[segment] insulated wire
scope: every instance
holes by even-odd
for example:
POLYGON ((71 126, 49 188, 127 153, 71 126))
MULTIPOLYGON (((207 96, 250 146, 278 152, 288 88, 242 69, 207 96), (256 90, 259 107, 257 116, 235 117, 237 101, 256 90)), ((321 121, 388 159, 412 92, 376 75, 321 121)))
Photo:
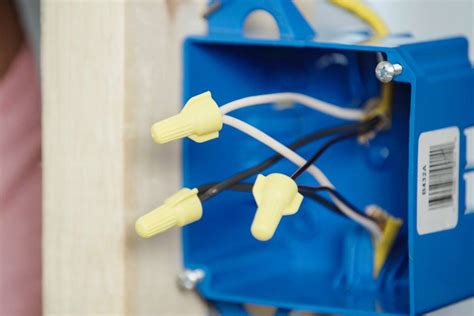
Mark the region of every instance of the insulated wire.
MULTIPOLYGON (((334 203, 319 195, 310 190, 305 189, 304 192, 301 192, 303 195, 311 199, 325 207, 325 208, 345 217, 346 217, 334 203)), ((230 190, 246 192, 251 192, 254 184, 246 183, 236 183, 226 189, 230 190)), ((202 185, 197 188, 199 192, 208 190, 208 189, 217 184, 218 183, 210 183, 202 185)))
MULTIPOLYGON (((307 161, 295 152, 276 140, 260 130, 245 122, 230 116, 224 115, 223 118, 223 123, 236 129, 248 135, 262 143, 266 145, 286 158, 301 168, 307 161)), ((323 186, 333 187, 332 183, 329 180, 320 169, 315 166, 311 166, 306 170, 323 186)))
POLYGON ((365 111, 360 109, 348 109, 331 104, 300 93, 284 92, 282 93, 276 93, 245 97, 228 103, 220 107, 220 110, 223 115, 242 108, 258 105, 289 101, 301 104, 313 109, 340 119, 358 121, 364 119, 366 115, 365 111))
POLYGON ((295 180, 309 168, 323 153, 333 145, 344 140, 357 136, 360 133, 357 131, 348 133, 340 135, 339 135, 331 139, 327 142, 308 160, 306 162, 304 165, 300 167, 295 171, 291 177, 294 181, 295 180))
MULTIPOLYGON (((281 160, 283 156, 277 153, 259 164, 242 171, 214 185, 206 190, 199 190, 200 199, 204 201, 218 194, 222 191, 241 181, 262 171, 281 160)), ((339 133, 356 130, 366 130, 369 121, 363 121, 365 122, 352 123, 334 127, 316 131, 309 134, 297 140, 288 147, 291 149, 296 149, 309 143, 324 137, 339 133)))
MULTIPOLYGON (((270 136, 249 124, 230 116, 223 115, 223 123, 235 128, 259 141, 276 151, 299 167, 306 165, 306 160, 296 153, 270 136)), ((343 213, 367 229, 376 240, 380 239, 381 233, 380 228, 375 223, 354 211, 343 203, 334 195, 330 194, 331 198, 343 213)), ((312 175, 321 186, 334 188, 334 186, 320 169, 313 165, 308 167, 306 171, 312 175)))
POLYGON ((362 133, 367 132, 376 127, 376 126, 380 120, 379 117, 376 117, 366 122, 368 123, 364 127, 360 129, 347 132, 337 136, 331 139, 322 145, 320 149, 309 159, 308 159, 306 163, 297 170, 294 173, 291 178, 295 180, 310 166, 315 163, 316 160, 327 150, 333 145, 340 142, 357 136, 362 133))
POLYGON ((316 187, 306 186, 300 186, 302 185, 298 186, 298 190, 303 194, 307 194, 311 192, 313 193, 323 191, 327 191, 330 193, 334 195, 349 207, 355 211, 359 214, 373 221, 373 219, 369 217, 366 213, 356 207, 351 203, 340 193, 333 188, 329 187, 320 186, 316 187))

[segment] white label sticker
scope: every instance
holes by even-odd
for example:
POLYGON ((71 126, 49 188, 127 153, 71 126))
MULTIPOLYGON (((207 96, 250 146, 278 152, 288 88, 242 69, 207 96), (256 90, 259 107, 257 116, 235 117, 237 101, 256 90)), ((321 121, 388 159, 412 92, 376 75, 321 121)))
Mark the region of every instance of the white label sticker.
POLYGON ((458 198, 459 176, 459 152, 460 132, 457 126, 423 133, 419 136, 418 146, 418 168, 417 172, 418 176, 417 191, 417 230, 420 235, 437 232, 454 228, 457 224, 458 220, 458 198))

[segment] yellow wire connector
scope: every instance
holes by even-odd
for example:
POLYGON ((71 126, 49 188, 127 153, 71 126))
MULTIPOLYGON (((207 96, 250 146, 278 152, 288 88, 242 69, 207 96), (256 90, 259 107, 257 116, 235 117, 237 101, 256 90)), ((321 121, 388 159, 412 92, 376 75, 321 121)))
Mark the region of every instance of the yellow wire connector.
POLYGON ((199 143, 207 141, 218 137, 223 125, 222 119, 222 115, 217 104, 213 99, 209 91, 193 97, 187 102, 179 114, 156 123, 151 128, 151 135, 155 142, 161 144, 182 138, 187 137, 199 143))
POLYGON ((272 238, 283 215, 294 215, 298 210, 302 202, 303 196, 298 191, 297 185, 293 179, 283 174, 274 173, 267 176, 258 175, 252 191, 258 207, 251 227, 251 233, 257 240, 264 241, 268 240, 272 238))
POLYGON ((199 220, 202 216, 202 205, 200 200, 197 195, 199 190, 193 189, 183 188, 165 200, 164 204, 141 217, 136 222, 135 227, 137 234, 144 238, 148 238, 165 231, 173 227, 177 226, 181 227, 199 220))
POLYGON ((368 206, 366 213, 370 216, 376 220, 381 227, 383 232, 381 238, 375 242, 374 248, 374 252, 373 273, 375 278, 377 278, 385 263, 401 228, 404 222, 400 219, 392 216, 380 208, 376 206, 368 206))

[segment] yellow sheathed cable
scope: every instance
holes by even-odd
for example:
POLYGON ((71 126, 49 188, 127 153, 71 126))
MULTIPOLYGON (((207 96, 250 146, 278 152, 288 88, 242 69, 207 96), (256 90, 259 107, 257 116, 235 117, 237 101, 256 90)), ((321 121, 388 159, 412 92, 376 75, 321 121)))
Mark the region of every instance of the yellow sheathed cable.
POLYGON ((341 8, 346 10, 355 15, 368 24, 372 29, 376 37, 382 37, 386 36, 390 33, 388 28, 384 21, 377 15, 377 13, 368 6, 362 1, 356 0, 328 0, 333 4, 341 8))
MULTIPOLYGON (((380 99, 377 104, 377 106, 368 112, 368 119, 378 116, 382 117, 382 118, 387 121, 383 124, 389 123, 391 119, 392 104, 393 92, 393 83, 385 83, 381 85, 381 95, 380 99)), ((391 124, 386 124, 389 126, 391 124)))
MULTIPOLYGON (((377 13, 362 1, 358 0, 329 0, 329 2, 353 14, 369 25, 373 31, 376 39, 384 37, 390 34, 389 28, 377 13)), ((390 120, 390 116, 392 101, 392 94, 393 86, 389 82, 388 84, 382 84, 381 95, 381 99, 377 108, 370 112, 368 116, 372 117, 377 115, 381 115, 390 120)))

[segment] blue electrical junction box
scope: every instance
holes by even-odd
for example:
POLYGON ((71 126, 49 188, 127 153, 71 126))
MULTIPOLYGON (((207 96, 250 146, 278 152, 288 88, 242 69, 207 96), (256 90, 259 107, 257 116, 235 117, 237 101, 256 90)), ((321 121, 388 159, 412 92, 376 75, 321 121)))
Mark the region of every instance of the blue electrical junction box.
MULTIPOLYGON (((351 221, 327 211, 309 199, 305 199, 298 213, 284 218, 272 240, 265 242, 255 240, 249 230, 255 211, 255 203, 251 194, 227 191, 204 204, 205 211, 202 220, 183 229, 183 256, 186 269, 203 269, 206 278, 198 285, 198 291, 224 315, 246 315, 241 304, 248 303, 276 306, 282 315, 292 310, 349 315, 414 315, 433 310, 474 295, 474 213, 468 204, 467 180, 473 165, 468 156, 469 129, 474 125, 474 71, 468 57, 468 43, 463 37, 419 42, 408 36, 390 36, 382 40, 360 43, 320 41, 290 0, 227 1, 220 1, 220 8, 208 16, 209 32, 207 36, 188 38, 184 44, 184 100, 209 90, 218 104, 253 95, 288 91, 300 93, 347 108, 358 108, 379 95, 381 84, 374 72, 380 56, 391 63, 401 65, 403 71, 393 79, 392 127, 381 132, 365 146, 348 140, 330 149, 317 163, 342 193, 356 205, 377 204, 404 223, 378 279, 373 276, 373 251, 370 237, 365 230, 351 221), (245 18, 256 9, 265 10, 274 16, 280 31, 280 39, 258 39, 244 37, 242 28, 245 18), (449 198, 444 197, 445 206, 437 209, 427 191, 438 185, 449 185, 449 198), (443 157, 448 151, 451 168, 447 180, 442 176, 435 179, 439 151, 443 157)), ((186 140, 183 148, 184 185, 191 188, 209 182, 218 182, 271 156, 273 151, 238 131, 223 129, 218 139, 201 144, 186 140)), ((317 129, 338 125, 340 121, 297 104, 286 106, 270 104, 236 111, 234 116, 257 126, 283 143, 288 144, 317 129)), ((293 173, 296 167, 289 162, 282 160, 264 172, 293 173)), ((311 156, 317 143, 297 150, 304 157, 311 156)), ((304 173, 298 184, 314 185, 313 179, 304 173)), ((256 177, 247 180, 252 184, 256 177)))

